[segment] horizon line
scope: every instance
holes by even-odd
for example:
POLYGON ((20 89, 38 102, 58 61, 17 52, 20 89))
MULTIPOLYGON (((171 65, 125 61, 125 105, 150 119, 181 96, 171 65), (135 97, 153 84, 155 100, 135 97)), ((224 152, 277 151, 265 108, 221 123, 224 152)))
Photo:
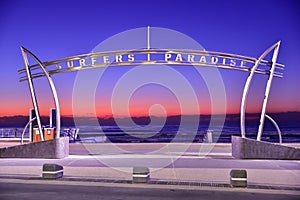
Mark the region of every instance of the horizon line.
MULTIPOLYGON (((193 116, 197 115, 202 116, 221 115, 240 115, 240 113, 227 113, 221 114, 223 113, 220 113, 216 114, 179 114, 163 116, 151 115, 144 115, 126 116, 115 116, 111 115, 103 116, 97 116, 97 118, 104 118, 102 119, 109 118, 134 118, 151 117, 158 117, 156 118, 163 117, 167 117, 186 116, 193 116)), ((300 111, 282 111, 280 112, 271 112, 268 114, 274 114, 291 113, 300 113, 300 111)), ((0 116, 0 118, 7 117, 29 117, 29 115, 25 115, 19 114, 21 115, 4 115, 0 116)), ((84 115, 80 116, 68 115, 61 115, 61 117, 81 117, 88 118, 93 117, 95 116, 84 115)), ((248 113, 245 114, 260 114, 262 113, 254 112, 250 112, 248 113)), ((41 117, 51 117, 48 115, 41 115, 41 117)))

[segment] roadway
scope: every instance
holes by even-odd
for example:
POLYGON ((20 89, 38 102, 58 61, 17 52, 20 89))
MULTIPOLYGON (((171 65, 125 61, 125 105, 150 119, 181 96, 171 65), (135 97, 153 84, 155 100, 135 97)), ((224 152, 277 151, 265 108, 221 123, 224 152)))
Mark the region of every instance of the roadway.
POLYGON ((232 200, 233 198, 247 200, 264 200, 268 199, 277 200, 288 200, 299 199, 299 192, 295 191, 266 190, 248 189, 218 188, 201 188, 177 186, 163 186, 139 184, 111 184, 83 182, 49 181, 39 181, 6 180, 0 179, 0 200, 7 200, 21 199, 26 200, 38 200, 42 199, 53 200, 79 199, 84 200, 99 199, 106 200, 135 200, 146 199, 144 200, 163 199, 165 200, 188 199, 224 200, 232 200))

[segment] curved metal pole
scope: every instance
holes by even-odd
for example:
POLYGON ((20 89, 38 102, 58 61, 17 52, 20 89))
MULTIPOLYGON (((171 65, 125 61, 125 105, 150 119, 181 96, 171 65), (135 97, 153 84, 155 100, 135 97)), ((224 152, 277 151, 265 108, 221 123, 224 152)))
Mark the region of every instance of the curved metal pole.
MULTIPOLYGON (((148 26, 147 31, 147 50, 150 50, 150 26, 148 26)), ((150 55, 148 52, 147 57, 147 61, 150 61, 150 55)))
POLYGON ((32 123, 35 119, 36 121, 37 117, 32 118, 29 122, 28 122, 23 130, 21 137, 21 144, 23 144, 23 138, 26 130, 30 123, 32 123))
POLYGON ((58 97, 54 84, 49 74, 45 68, 40 60, 32 53, 28 50, 23 47, 20 48, 22 48, 22 52, 26 52, 32 56, 37 63, 38 63, 45 74, 49 83, 53 96, 56 110, 56 138, 59 138, 60 136, 60 124, 61 126, 60 119, 60 108, 59 104, 58 97))
MULTIPOLYGON (((241 130, 241 134, 244 139, 246 137, 245 128, 245 119, 246 101, 250 85, 253 78, 255 72, 260 63, 267 54, 269 53, 280 44, 280 41, 278 42, 267 49, 258 59, 255 63, 255 64, 252 68, 250 73, 247 79, 244 89, 241 104, 240 120, 241 130)), ((274 62, 273 62, 272 65, 272 69, 275 64, 274 62)), ((273 61, 273 59, 271 60, 273 61)), ((273 72, 274 74, 274 71, 273 72)))
POLYGON ((265 114, 265 117, 269 119, 273 124, 276 128, 279 136, 279 143, 282 144, 282 135, 279 127, 275 121, 275 120, 270 117, 269 115, 265 114))
POLYGON ((266 110, 269 96, 271 86, 274 75, 275 70, 275 66, 277 59, 278 54, 280 45, 280 40, 275 47, 273 54, 272 61, 272 65, 270 71, 269 77, 266 88, 265 93, 265 97, 263 103, 263 105, 261 113, 260 123, 257 136, 257 140, 260 141, 261 139, 262 134, 263 130, 264 123, 266 110))
POLYGON ((24 61, 25 66, 28 80, 29 87, 30 89, 31 97, 35 112, 38 126, 39 131, 41 134, 41 141, 44 141, 44 138, 42 132, 42 127, 40 117, 38 105, 35 93, 34 85, 33 84, 31 72, 29 68, 29 64, 28 60, 27 55, 24 48, 22 46, 21 48, 22 54, 24 61))

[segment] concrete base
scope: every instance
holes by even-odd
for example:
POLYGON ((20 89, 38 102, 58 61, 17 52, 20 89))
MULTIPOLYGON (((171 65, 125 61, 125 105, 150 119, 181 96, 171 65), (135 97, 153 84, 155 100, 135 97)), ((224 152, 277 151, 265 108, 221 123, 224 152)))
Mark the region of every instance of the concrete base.
POLYGON ((69 154, 69 137, 62 137, 58 139, 44 141, 40 142, 31 143, 15 146, 8 147, 0 149, 0 158, 36 158, 53 159, 57 159, 67 157, 69 154))
POLYGON ((247 187, 247 171, 242 169, 234 169, 230 171, 230 185, 233 187, 247 187))
POLYGON ((285 160, 300 160, 300 149, 292 147, 290 147, 278 144, 255 140, 236 136, 232 136, 232 156, 239 159, 264 159, 285 160))
POLYGON ((133 167, 133 178, 132 182, 135 183, 147 183, 150 179, 150 172, 149 168, 145 167, 133 167))
POLYGON ((55 164, 44 164, 43 167, 42 177, 45 179, 55 179, 62 178, 63 176, 63 166, 55 164))

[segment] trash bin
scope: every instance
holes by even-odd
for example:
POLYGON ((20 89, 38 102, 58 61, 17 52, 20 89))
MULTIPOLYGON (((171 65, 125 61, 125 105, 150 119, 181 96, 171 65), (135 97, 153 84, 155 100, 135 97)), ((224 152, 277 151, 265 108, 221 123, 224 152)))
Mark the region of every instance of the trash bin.
POLYGON ((54 139, 54 128, 44 128, 44 140, 50 140, 54 139))
POLYGON ((41 137, 40 132, 38 128, 33 128, 33 142, 37 142, 41 141, 41 137))

